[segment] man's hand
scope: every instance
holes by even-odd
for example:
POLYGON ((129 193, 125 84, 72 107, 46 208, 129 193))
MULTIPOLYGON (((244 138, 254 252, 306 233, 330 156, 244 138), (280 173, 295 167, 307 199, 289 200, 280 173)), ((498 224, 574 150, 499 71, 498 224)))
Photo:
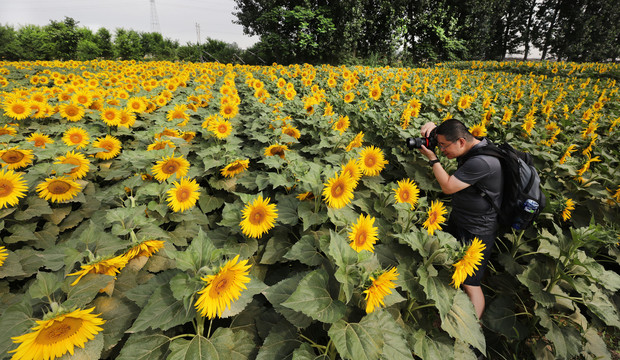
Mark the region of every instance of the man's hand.
POLYGON ((428 137, 433 129, 437 127, 433 122, 426 122, 421 128, 421 135, 424 137, 428 137))
POLYGON ((429 149, 422 145, 419 150, 422 154, 428 158, 428 160, 433 160, 437 159, 437 157, 435 153, 429 149))

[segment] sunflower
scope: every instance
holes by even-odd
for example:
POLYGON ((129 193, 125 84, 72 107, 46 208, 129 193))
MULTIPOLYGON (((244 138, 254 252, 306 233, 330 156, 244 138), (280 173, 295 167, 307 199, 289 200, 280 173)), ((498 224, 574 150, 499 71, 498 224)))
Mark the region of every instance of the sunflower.
POLYGON ((8 256, 8 251, 5 246, 0 246, 0 268, 4 263, 4 262, 8 256))
POLYGON ((76 146, 76 149, 80 149, 85 147, 89 142, 89 134, 83 129, 75 127, 72 127, 64 133, 62 139, 65 144, 69 146, 76 146))
POLYGON ((301 201, 308 200, 312 200, 315 198, 313 193, 310 191, 306 192, 305 192, 298 195, 295 197, 301 201))
POLYGON ((348 129, 348 128, 350 124, 349 117, 347 116, 340 116, 340 118, 335 122, 333 126, 333 130, 339 131, 341 134, 348 129))
POLYGON ((481 123, 478 123, 469 128, 469 132, 475 137, 483 137, 487 135, 487 130, 485 125, 481 123))
POLYGON ((166 241, 158 240, 148 240, 140 243, 127 250, 123 255, 127 260, 128 262, 135 258, 142 256, 150 257, 154 254, 158 252, 164 245, 166 241))
POLYGON ((115 137, 110 135, 106 135, 105 138, 97 138, 97 140, 93 142, 93 147, 96 148, 105 149, 96 153, 95 156, 100 159, 107 160, 111 159, 117 156, 120 152, 122 148, 120 140, 115 137))
POLYGON ((166 117, 168 121, 181 120, 182 120, 181 123, 185 123, 189 121, 190 115, 185 112, 188 110, 187 105, 183 104, 176 104, 173 109, 170 109, 167 113, 166 117))
POLYGON ((376 85, 369 89, 369 95, 372 99, 377 100, 381 97, 382 91, 380 87, 381 86, 376 85))
POLYGON ((227 165, 222 169, 221 170, 221 174, 226 177, 232 177, 244 171, 248 168, 249 164, 249 160, 236 160, 231 163, 227 165))
POLYGON ((85 112, 84 108, 74 103, 69 103, 61 104, 59 107, 59 114, 64 118, 70 121, 75 122, 81 120, 84 116, 85 112))
POLYGON ((281 128, 282 133, 292 137, 296 139, 299 139, 301 135, 299 130, 295 127, 289 124, 288 124, 281 128))
POLYGON ((181 155, 178 157, 172 156, 164 157, 153 166, 152 167, 152 171, 155 177, 158 181, 163 182, 174 174, 180 179, 186 175, 189 169, 190 163, 181 155))
POLYGON ((34 157, 31 150, 23 149, 19 149, 16 147, 11 147, 13 148, 2 150, 0 152, 0 165, 3 169, 5 167, 10 170, 14 170, 22 168, 32 164, 34 157))
POLYGON ((259 238, 275 226, 275 221, 278 216, 276 204, 269 204, 270 198, 263 199, 263 198, 260 194, 254 201, 246 205, 242 211, 242 220, 240 223, 241 228, 244 235, 254 238, 259 238))
POLYGON ((353 191, 356 185, 356 181, 343 171, 340 175, 336 174, 333 178, 328 179, 328 182, 326 183, 322 193, 326 202, 329 207, 339 209, 347 205, 353 198, 353 191))
POLYGON ((273 156, 277 155, 284 160, 285 156, 285 151, 289 150, 287 146, 285 145, 274 144, 265 149, 264 155, 267 156, 273 156))
POLYGON ((68 352, 73 355, 75 346, 84 348, 85 343, 93 339, 97 334, 103 330, 100 326, 107 322, 91 312, 96 308, 93 307, 85 310, 78 309, 67 313, 60 313, 44 320, 37 320, 37 325, 32 328, 30 332, 16 337, 12 337, 13 342, 20 345, 8 353, 15 353, 11 359, 48 359, 53 360, 61 357, 68 352))
POLYGON ((353 159, 352 158, 349 162, 342 167, 342 172, 347 174, 357 183, 361 177, 362 176, 362 172, 360 167, 357 161, 353 159))
POLYGON ((75 165, 73 169, 63 175, 70 176, 72 180, 78 179, 82 179, 89 172, 89 168, 90 162, 82 153, 72 151, 68 151, 64 156, 60 156, 56 158, 55 164, 70 164, 75 165))
POLYGON ((147 103, 145 99, 141 97, 132 97, 127 100, 126 107, 129 112, 140 113, 144 112, 145 111, 147 107, 147 103))
POLYGON ((155 140, 156 139, 160 139, 165 136, 170 137, 176 138, 180 136, 180 132, 178 130, 174 129, 172 129, 164 128, 161 132, 154 135, 155 140))
POLYGON ((364 148, 361 152, 360 156, 359 161, 360 166, 364 175, 373 176, 378 175, 388 162, 384 157, 383 153, 380 149, 373 146, 369 146, 364 148))
POLYGON ((32 112, 28 102, 21 100, 14 100, 7 103, 4 107, 4 114, 9 117, 16 120, 22 120, 28 117, 32 112))
POLYGON ((172 149, 176 148, 175 144, 172 141, 168 140, 160 140, 148 145, 147 150, 148 151, 165 149, 167 147, 172 149))
POLYGON ((194 179, 190 180, 181 177, 180 181, 173 182, 173 188, 167 191, 168 197, 167 196, 168 206, 175 212, 182 212, 195 206, 196 202, 199 197, 199 186, 194 179))
POLYGON ((37 192, 39 193, 39 197, 54 202, 60 202, 67 201, 74 198, 81 190, 81 186, 68 177, 58 177, 56 178, 47 178, 36 187, 37 192))
POLYGON ((571 154, 577 150, 577 145, 573 144, 571 144, 567 149, 564 154, 561 158, 559 162, 561 164, 565 163, 567 159, 571 157, 572 156, 571 154))
POLYGON ((237 105, 236 105, 232 103, 228 103, 226 104, 222 104, 220 108, 220 115, 226 119, 231 119, 237 115, 239 110, 237 105))
POLYGON ((441 230, 441 226, 439 224, 445 221, 446 219, 444 216, 447 212, 442 201, 437 200, 432 202, 429 210, 428 211, 428 216, 427 220, 423 223, 423 227, 427 230, 430 235, 433 235, 435 230, 441 230))
POLYGON ((25 197, 28 189, 28 186, 21 173, 15 173, 11 170, 0 169, 0 209, 6 207, 18 205, 19 198, 25 197))
POLYGON ((474 275, 474 270, 478 270, 477 265, 480 265, 483 259, 483 255, 482 251, 487 247, 478 238, 474 238, 472 242, 468 247, 461 259, 452 266, 455 267, 451 284, 453 284, 456 289, 463 283, 468 276, 474 275))
POLYGON ((410 204, 412 209, 416 205, 419 199, 419 189, 416 184, 412 180, 407 178, 397 182, 398 188, 392 190, 396 193, 394 196, 397 203, 406 203, 410 204))
POLYGON ((352 93, 350 92, 346 94, 343 99, 345 103, 349 103, 353 101, 355 97, 356 96, 352 93))
POLYGON ((354 148, 361 147, 364 135, 364 133, 360 131, 348 145, 347 144, 346 151, 350 151, 354 148))
POLYGON ((66 276, 79 276, 75 281, 71 283, 71 286, 75 286, 85 275, 90 274, 98 274, 109 275, 113 276, 119 273, 127 264, 128 260, 125 256, 121 255, 122 256, 110 257, 105 259, 101 259, 90 263, 85 265, 81 265, 81 270, 69 274, 66 276))
POLYGON ((106 107, 100 110, 100 116, 104 123, 109 126, 117 126, 119 125, 121 120, 120 115, 120 111, 117 109, 109 107, 106 107))
POLYGON ((213 132, 218 139, 223 139, 227 137, 231 134, 232 130, 231 124, 227 119, 218 118, 211 122, 208 127, 209 131, 213 132))
POLYGON ((201 314, 201 316, 205 316, 211 319, 221 316, 225 309, 230 308, 230 304, 239 298, 243 289, 247 289, 245 284, 251 281, 248 276, 251 265, 247 265, 247 260, 238 261, 239 254, 235 258, 229 261, 214 275, 210 275, 200 278, 207 283, 206 287, 197 292, 199 296, 195 303, 195 307, 201 314))
POLYGON ((120 120, 118 124, 119 127, 123 127, 128 128, 132 127, 135 123, 136 119, 136 116, 134 112, 129 111, 126 109, 122 109, 119 113, 119 118, 120 120))
POLYGON ((367 290, 364 291, 366 303, 366 312, 370 313, 377 309, 385 306, 383 299, 388 295, 392 293, 391 289, 393 289, 397 286, 393 283, 399 275, 396 271, 396 267, 384 272, 375 279, 371 275, 370 279, 372 283, 367 290))
POLYGON ((368 215, 369 216, 360 215, 356 223, 353 225, 351 230, 348 234, 350 245, 357 253, 363 250, 374 252, 374 244, 376 243, 377 239, 378 228, 373 226, 375 218, 368 215))
POLYGON ((0 127, 0 136, 5 135, 15 136, 17 134, 17 130, 15 128, 8 125, 4 125, 3 127, 0 127))
POLYGON ((55 142, 47 135, 42 134, 37 132, 35 132, 30 135, 30 136, 25 139, 28 141, 33 142, 35 147, 45 148, 46 144, 51 144, 55 142))
POLYGON ((93 97, 91 93, 88 91, 84 90, 76 92, 71 98, 71 101, 80 105, 86 108, 87 108, 91 105, 93 101, 93 97))
POLYGON ((566 221, 570 219, 571 217, 571 213, 575 208, 575 204, 573 200, 569 198, 567 198, 564 203, 564 208, 561 215, 562 215, 563 220, 566 221))
POLYGON ((474 99, 472 96, 468 95, 464 95, 460 97, 457 102, 457 105, 460 110, 463 110, 468 109, 471 105, 474 99))

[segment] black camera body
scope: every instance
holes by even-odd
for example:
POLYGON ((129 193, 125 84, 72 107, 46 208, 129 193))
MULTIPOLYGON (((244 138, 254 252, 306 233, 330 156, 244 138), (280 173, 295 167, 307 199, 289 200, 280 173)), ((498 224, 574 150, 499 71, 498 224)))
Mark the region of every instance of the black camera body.
POLYGON ((433 150, 437 147, 438 143, 437 144, 436 129, 435 127, 430 133, 428 137, 412 138, 408 138, 404 141, 406 141, 406 146, 410 149, 418 149, 424 146, 428 149, 433 150))

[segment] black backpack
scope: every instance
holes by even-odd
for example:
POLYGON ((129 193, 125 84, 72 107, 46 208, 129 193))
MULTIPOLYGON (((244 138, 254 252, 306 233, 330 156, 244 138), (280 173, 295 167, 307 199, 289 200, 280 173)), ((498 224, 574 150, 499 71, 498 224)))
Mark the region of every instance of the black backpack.
POLYGON ((512 227, 518 230, 524 230, 532 224, 546 204, 546 198, 541 188, 540 177, 533 164, 532 156, 528 153, 517 150, 507 143, 503 143, 497 146, 487 139, 489 145, 473 149, 463 156, 462 161, 477 155, 486 155, 498 158, 501 164, 504 178, 503 198, 501 208, 497 207, 488 194, 474 184, 483 197, 491 204, 498 214, 500 225, 512 227))

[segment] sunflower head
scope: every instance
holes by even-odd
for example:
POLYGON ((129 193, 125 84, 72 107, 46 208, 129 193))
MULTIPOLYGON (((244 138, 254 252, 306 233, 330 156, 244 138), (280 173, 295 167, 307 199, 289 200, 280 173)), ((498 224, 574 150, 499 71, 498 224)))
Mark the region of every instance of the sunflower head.
POLYGON ((277 155, 284 160, 285 156, 285 152, 289 150, 288 146, 284 145, 274 144, 265 149, 265 156, 273 156, 277 155))
POLYGON ((412 208, 417 204, 419 197, 419 189, 415 183, 410 179, 405 179, 398 181, 398 187, 392 190, 395 192, 394 196, 397 203, 406 203, 410 204, 412 208))
POLYGON ((62 139, 65 144, 69 146, 76 146, 76 149, 80 149, 85 147, 89 142, 89 134, 83 129, 75 127, 72 127, 64 133, 62 139))
POLYGON ((200 314, 210 319, 217 317, 221 317, 225 309, 230 308, 230 304, 239 298, 243 290, 248 288, 244 285, 250 282, 249 271, 251 265, 247 265, 248 260, 239 261, 239 254, 235 258, 227 262, 216 274, 207 276, 200 279, 206 282, 206 286, 198 292, 199 296, 195 303, 195 307, 200 314))
POLYGON ((348 235, 350 242, 350 246, 357 252, 364 250, 374 252, 374 245, 377 240, 378 228, 374 226, 375 217, 360 215, 356 223, 353 225, 351 230, 348 235))
POLYGON ((33 161, 34 157, 32 150, 20 149, 17 146, 12 148, 0 151, 0 165, 2 168, 6 168, 10 170, 14 170, 22 168, 31 165, 33 161))
POLYGON ((328 182, 324 184, 323 195, 326 202, 329 207, 338 209, 347 205, 354 197, 353 192, 356 185, 356 180, 343 170, 340 174, 336 174, 333 178, 328 179, 328 182))
POLYGON ((183 178, 177 182, 173 182, 173 187, 167 192, 168 198, 167 196, 168 206, 175 212, 182 212, 191 208, 194 207, 200 195, 200 188, 196 181, 183 178))
POLYGON ((68 177, 59 177, 55 178, 47 178, 36 187, 39 197, 54 202, 64 202, 73 199, 81 191, 81 186, 68 177))
POLYGON ((62 357, 66 353, 73 354, 75 346, 83 348, 86 342, 93 339, 97 334, 103 330, 100 326, 104 324, 105 320, 101 319, 98 315, 92 313, 95 307, 84 310, 79 309, 69 312, 63 311, 59 311, 54 314, 48 314, 44 320, 36 320, 37 325, 33 327, 29 333, 12 338, 13 342, 20 345, 8 353, 14 353, 13 359, 54 359, 62 357))
POLYGON ((117 156, 120 152, 122 148, 120 140, 115 137, 107 134, 104 138, 99 138, 93 142, 93 147, 102 149, 102 151, 97 152, 94 156, 100 159, 107 160, 111 159, 117 156))
POLYGON ((155 179, 161 182, 165 181, 173 175, 176 175, 179 179, 185 176, 189 170, 190 164, 181 154, 177 157, 174 156, 164 157, 153 166, 152 169, 155 179))
POLYGON ((28 189, 28 186, 21 173, 15 173, 11 170, 0 169, 0 209, 5 207, 14 206, 18 204, 20 198, 25 197, 28 189))
POLYGON ((275 226, 275 222, 278 216, 276 204, 270 204, 270 198, 263 199, 262 195, 259 195, 255 200, 245 206, 242 212, 242 220, 240 223, 241 228, 244 235, 254 238, 260 238, 271 229, 275 226))
POLYGON ((477 237, 472 240, 471 244, 461 250, 463 254, 459 261, 453 264, 454 270, 452 278, 452 283, 456 289, 465 281, 468 276, 473 276, 484 257, 483 252, 486 247, 477 237))
POLYGON ((249 166, 249 160, 236 160, 231 163, 227 165, 221 170, 221 174, 226 177, 232 177, 246 170, 249 166))
POLYGON ((360 157, 358 161, 364 175, 370 176, 374 176, 378 175, 388 162, 384 157, 383 153, 380 149, 373 146, 368 146, 363 149, 360 154, 360 157))
POLYGON ((370 313, 377 309, 385 306, 384 299, 386 296, 392 293, 391 289, 394 289, 396 286, 394 282, 398 278, 399 274, 397 273, 396 268, 393 268, 384 272, 375 278, 375 277, 370 276, 371 285, 364 291, 366 303, 366 312, 370 313))
POLYGON ((430 235, 433 235, 436 230, 441 230, 440 224, 447 219, 443 216, 448 213, 442 201, 437 200, 432 202, 427 215, 428 216, 427 220, 423 223, 423 227, 427 230, 430 235))

